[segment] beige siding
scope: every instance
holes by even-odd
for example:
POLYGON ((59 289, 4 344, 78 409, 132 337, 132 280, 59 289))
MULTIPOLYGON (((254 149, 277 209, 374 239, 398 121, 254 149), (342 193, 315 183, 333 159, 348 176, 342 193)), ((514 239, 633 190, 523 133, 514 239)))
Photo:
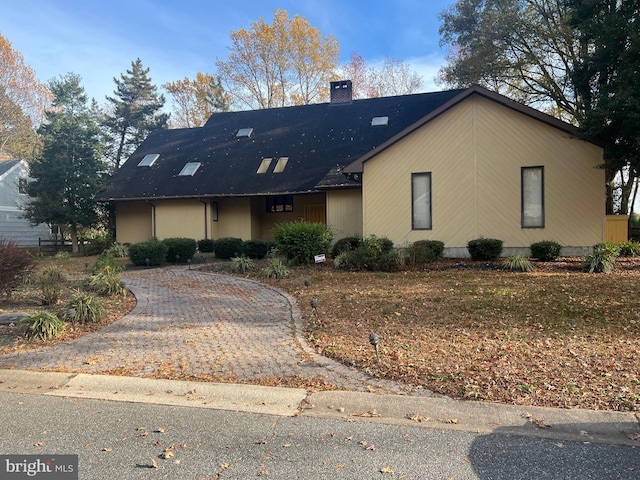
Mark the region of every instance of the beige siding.
POLYGON ((161 240, 167 238, 181 237, 199 240, 205 238, 205 204, 198 200, 168 200, 164 201, 155 201, 156 237, 161 240))
POLYGON ((349 236, 358 236, 362 237, 363 232, 362 229, 363 220, 362 211, 362 192, 359 190, 336 190, 327 193, 327 222, 334 234, 334 240, 349 236))
POLYGON ((422 239, 442 240, 448 248, 465 248, 468 241, 481 236, 503 239, 505 247, 528 247, 533 241, 554 240, 566 246, 588 246, 604 240, 604 173, 595 167, 602 162, 601 149, 489 100, 474 96, 464 101, 364 164, 363 213, 364 235, 374 234, 391 238, 397 245, 422 239), (522 166, 544 166, 545 229, 521 229, 521 170, 522 166), (411 173, 432 172, 432 230, 411 230, 411 173))
POLYGON ((247 197, 241 198, 223 198, 217 200, 218 206, 218 221, 212 224, 212 238, 216 239, 218 238, 233 237, 248 240, 252 239, 251 199, 247 197))
POLYGON ((153 225, 152 223, 153 213, 151 205, 145 202, 118 202, 116 205, 116 239, 119 243, 130 244, 142 242, 150 239, 153 235, 153 225))

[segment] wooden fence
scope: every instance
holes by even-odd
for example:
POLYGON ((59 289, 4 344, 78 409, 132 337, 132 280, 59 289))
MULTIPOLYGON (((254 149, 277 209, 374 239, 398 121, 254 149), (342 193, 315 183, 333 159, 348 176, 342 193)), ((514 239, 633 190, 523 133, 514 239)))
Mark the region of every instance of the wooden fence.
POLYGON ((39 238, 38 243, 38 251, 39 255, 48 255, 55 254, 61 251, 72 252, 72 246, 71 242, 63 239, 51 238, 39 238))

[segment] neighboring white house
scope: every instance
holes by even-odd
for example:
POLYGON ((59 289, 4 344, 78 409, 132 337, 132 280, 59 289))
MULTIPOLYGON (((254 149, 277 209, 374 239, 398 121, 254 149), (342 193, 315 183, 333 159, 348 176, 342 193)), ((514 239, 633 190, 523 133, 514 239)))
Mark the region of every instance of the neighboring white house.
POLYGON ((29 170, 28 164, 23 160, 0 160, 0 239, 10 240, 21 246, 38 246, 38 238, 51 238, 51 229, 47 224, 31 225, 29 220, 22 218, 22 212, 20 208, 28 200, 24 189, 28 178, 29 170))

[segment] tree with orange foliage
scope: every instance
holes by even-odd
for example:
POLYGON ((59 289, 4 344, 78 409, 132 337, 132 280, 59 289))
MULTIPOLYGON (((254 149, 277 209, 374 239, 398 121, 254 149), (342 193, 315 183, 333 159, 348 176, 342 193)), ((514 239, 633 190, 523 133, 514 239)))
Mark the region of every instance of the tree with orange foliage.
POLYGON ((339 44, 333 36, 323 36, 317 28, 311 26, 305 18, 296 15, 291 19, 285 10, 275 9, 272 22, 271 26, 262 19, 252 24, 249 30, 243 28, 230 32, 231 44, 227 61, 217 59, 216 64, 218 73, 227 91, 231 93, 234 103, 239 106, 258 109, 307 104, 323 101, 327 99, 329 82, 335 75, 335 70, 338 64, 339 44))
POLYGON ((174 107, 169 125, 173 128, 191 128, 203 126, 210 116, 217 112, 228 111, 231 100, 230 95, 224 91, 219 78, 217 79, 211 74, 198 72, 193 80, 186 77, 182 80, 164 83, 162 86, 172 97, 174 107))
POLYGON ((51 95, 46 86, 38 80, 32 68, 25 64, 23 56, 17 51, 13 49, 11 42, 0 34, 0 155, 10 156, 28 159, 32 157, 38 144, 37 136, 35 130, 43 120, 45 108, 50 104, 51 95))

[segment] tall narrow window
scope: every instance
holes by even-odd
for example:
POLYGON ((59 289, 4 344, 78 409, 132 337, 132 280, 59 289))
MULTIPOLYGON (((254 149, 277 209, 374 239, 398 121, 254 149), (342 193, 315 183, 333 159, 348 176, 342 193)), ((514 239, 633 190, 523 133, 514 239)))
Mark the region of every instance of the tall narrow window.
POLYGON ((432 228, 431 201, 431 173, 412 173, 412 230, 423 230, 432 228))
POLYGON ((522 228, 544 228, 545 224, 544 211, 544 167, 522 167, 521 172, 521 194, 522 198, 521 207, 521 218, 522 228))

